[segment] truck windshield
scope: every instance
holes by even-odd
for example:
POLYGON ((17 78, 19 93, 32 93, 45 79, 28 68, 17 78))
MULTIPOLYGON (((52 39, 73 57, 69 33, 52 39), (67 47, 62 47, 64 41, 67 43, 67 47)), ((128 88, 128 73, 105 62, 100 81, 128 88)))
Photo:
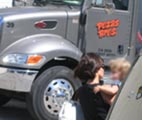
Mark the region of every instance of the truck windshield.
POLYGON ((77 5, 81 5, 82 1, 83 0, 63 0, 65 3, 77 5))
POLYGON ((76 6, 80 6, 82 4, 83 0, 8 0, 10 1, 9 4, 11 4, 11 7, 13 3, 13 6, 45 6, 49 4, 63 5, 76 6))
MULTIPOLYGON (((49 4, 63 5, 75 5, 80 6, 82 4, 83 0, 24 0, 24 4, 26 4, 24 6, 30 5, 39 6, 45 6, 49 4)), ((23 2, 23 0, 14 0, 17 2, 23 2)), ((17 6, 16 4, 15 6, 17 6)))

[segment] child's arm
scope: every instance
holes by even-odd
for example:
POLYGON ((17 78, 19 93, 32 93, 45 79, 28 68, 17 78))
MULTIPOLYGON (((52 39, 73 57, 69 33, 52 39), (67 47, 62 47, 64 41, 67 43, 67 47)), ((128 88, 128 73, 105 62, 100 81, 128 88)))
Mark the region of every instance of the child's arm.
POLYGON ((117 93, 119 89, 117 85, 109 86, 111 85, 101 85, 103 86, 98 86, 100 91, 101 92, 102 92, 108 95, 113 95, 117 94, 117 93))
POLYGON ((113 95, 117 94, 117 93, 119 89, 120 88, 116 85, 111 86, 109 85, 103 85, 101 86, 97 86, 97 89, 101 92, 108 95, 113 95))
POLYGON ((94 92, 96 93, 101 92, 103 98, 106 103, 110 105, 114 102, 116 95, 119 89, 120 88, 116 85, 110 86, 112 85, 101 85, 103 86, 98 86, 94 88, 94 92))

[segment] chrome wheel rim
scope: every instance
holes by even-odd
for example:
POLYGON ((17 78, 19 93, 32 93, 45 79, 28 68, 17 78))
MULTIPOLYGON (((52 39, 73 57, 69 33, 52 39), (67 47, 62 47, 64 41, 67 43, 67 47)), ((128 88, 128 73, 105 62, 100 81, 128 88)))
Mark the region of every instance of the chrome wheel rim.
POLYGON ((74 93, 74 91, 73 87, 70 82, 67 81, 69 80, 63 79, 56 79, 54 80, 48 84, 48 85, 44 92, 44 105, 46 109, 50 114, 54 115, 58 115, 59 112, 65 100, 66 101, 67 101, 71 99, 74 93))

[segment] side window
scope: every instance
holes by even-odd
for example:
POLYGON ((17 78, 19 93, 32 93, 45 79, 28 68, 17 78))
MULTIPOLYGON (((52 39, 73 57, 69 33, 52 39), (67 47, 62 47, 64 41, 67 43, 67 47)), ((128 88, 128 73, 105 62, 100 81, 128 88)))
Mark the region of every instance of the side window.
POLYGON ((107 119, 105 120, 142 120, 142 73, 141 75, 142 67, 142 55, 136 62, 134 66, 133 66, 127 79, 116 101, 116 102, 112 108, 109 114, 107 119))
POLYGON ((105 8, 107 6, 112 7, 119 10, 128 10, 129 4, 129 0, 95 0, 93 1, 94 3, 94 7, 99 7, 103 8, 104 7, 105 8))
POLYGON ((116 9, 121 10, 128 10, 129 2, 129 0, 113 0, 113 2, 115 6, 116 9))
POLYGON ((103 0, 94 0, 94 7, 104 7, 105 5, 105 1, 103 0))

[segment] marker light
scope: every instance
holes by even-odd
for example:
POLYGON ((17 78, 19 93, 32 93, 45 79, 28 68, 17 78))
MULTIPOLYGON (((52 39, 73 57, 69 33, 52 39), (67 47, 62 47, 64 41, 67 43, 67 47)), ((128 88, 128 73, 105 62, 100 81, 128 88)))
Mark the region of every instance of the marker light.
POLYGON ((10 64, 14 64, 29 65, 37 65, 38 64, 44 60, 45 60, 45 57, 40 55, 33 55, 19 54, 8 54, 10 55, 6 55, 3 59, 3 62, 6 63, 10 64))
POLYGON ((38 28, 42 29, 46 28, 47 24, 43 21, 42 21, 35 23, 35 27, 38 28))
POLYGON ((37 55, 32 55, 28 57, 27 64, 30 65, 35 65, 39 63, 43 58, 43 56, 37 55))

